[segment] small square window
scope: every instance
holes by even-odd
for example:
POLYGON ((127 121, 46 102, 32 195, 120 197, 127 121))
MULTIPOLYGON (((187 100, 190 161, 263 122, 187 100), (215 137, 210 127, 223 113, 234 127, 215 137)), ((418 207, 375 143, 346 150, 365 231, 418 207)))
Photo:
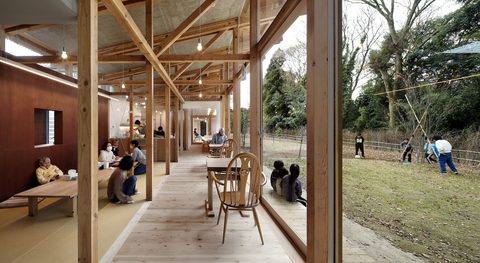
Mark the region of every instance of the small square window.
POLYGON ((48 110, 42 109, 35 109, 35 146, 45 146, 63 143, 63 131, 62 127, 63 119, 63 112, 59 111, 48 110))

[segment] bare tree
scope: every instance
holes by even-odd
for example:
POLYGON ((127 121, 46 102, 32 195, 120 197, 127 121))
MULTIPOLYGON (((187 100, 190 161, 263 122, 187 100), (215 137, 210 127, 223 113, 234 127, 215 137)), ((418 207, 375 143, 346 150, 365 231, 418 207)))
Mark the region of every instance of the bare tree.
MULTIPOLYGON (((395 0, 390 0, 390 6, 383 0, 358 0, 358 2, 365 4, 377 11, 386 21, 389 34, 390 46, 392 50, 394 68, 393 72, 393 80, 390 78, 388 70, 391 69, 384 63, 375 63, 371 65, 379 70, 382 75, 389 102, 389 112, 390 118, 389 123, 391 127, 394 127, 396 122, 398 112, 395 110, 396 92, 399 88, 402 81, 401 77, 403 65, 404 43, 408 33, 422 13, 426 11, 436 0, 413 0, 404 4, 403 9, 406 9, 406 18, 403 24, 395 20, 394 16, 397 4, 395 0), (401 25, 399 31, 396 27, 396 25, 401 25)), ((384 62, 388 59, 384 58, 384 62)))

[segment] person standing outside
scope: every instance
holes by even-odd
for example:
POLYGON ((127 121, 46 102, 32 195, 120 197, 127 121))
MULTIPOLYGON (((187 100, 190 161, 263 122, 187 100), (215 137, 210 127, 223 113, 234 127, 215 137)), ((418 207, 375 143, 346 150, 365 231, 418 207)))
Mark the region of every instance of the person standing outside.
POLYGON ((425 143, 424 150, 426 151, 425 156, 425 158, 430 165, 437 161, 432 157, 437 154, 436 153, 437 151, 435 143, 434 144, 433 139, 430 139, 430 140, 426 137, 427 142, 425 143))
POLYGON ((360 150, 362 154, 362 158, 365 158, 364 151, 364 139, 361 134, 362 133, 357 133, 357 136, 355 138, 355 153, 356 157, 358 155, 358 151, 360 150))
POLYGON ((451 144, 447 141, 443 140, 441 136, 436 135, 432 138, 436 146, 438 155, 438 160, 440 165, 441 171, 440 173, 445 174, 447 173, 445 164, 447 164, 450 168, 455 174, 459 174, 452 160, 451 152, 452 148, 451 144))
POLYGON ((413 145, 410 143, 408 138, 405 138, 401 143, 400 145, 403 151, 402 159, 401 162, 405 162, 406 155, 408 154, 408 163, 411 163, 411 157, 413 150, 413 145))

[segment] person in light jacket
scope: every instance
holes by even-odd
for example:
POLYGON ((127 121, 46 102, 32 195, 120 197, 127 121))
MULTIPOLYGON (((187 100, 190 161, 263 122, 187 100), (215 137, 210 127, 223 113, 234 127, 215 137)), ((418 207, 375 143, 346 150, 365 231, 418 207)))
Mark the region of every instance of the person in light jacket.
POLYGON ((39 166, 41 166, 36 169, 36 176, 40 184, 45 184, 49 182, 64 178, 64 175, 62 171, 56 166, 51 164, 51 159, 47 157, 43 157, 39 159, 39 166))
POLYGON ((99 162, 109 162, 109 163, 113 162, 119 158, 117 157, 116 157, 113 151, 113 148, 110 142, 105 142, 103 146, 99 156, 98 159, 99 162))
POLYGON ((459 174, 452 160, 452 157, 451 152, 452 148, 451 144, 447 141, 443 140, 441 136, 436 135, 432 138, 434 143, 435 143, 437 150, 438 159, 440 166, 441 170, 440 173, 445 174, 447 173, 445 164, 447 164, 450 168, 455 174, 459 174))

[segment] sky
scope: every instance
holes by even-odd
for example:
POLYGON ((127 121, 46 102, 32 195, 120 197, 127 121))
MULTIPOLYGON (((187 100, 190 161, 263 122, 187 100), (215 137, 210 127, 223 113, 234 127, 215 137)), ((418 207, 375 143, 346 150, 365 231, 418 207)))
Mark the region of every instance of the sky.
MULTIPOLYGON (((302 38, 306 38, 306 34, 298 33, 301 32, 306 32, 306 16, 300 16, 284 34, 283 39, 280 43, 275 45, 269 50, 265 56, 265 58, 262 62, 262 68, 263 72, 262 77, 265 77, 268 66, 270 62, 272 56, 279 48, 284 49, 288 47, 293 46, 297 44, 297 39, 302 38)), ((245 75, 247 80, 241 81, 241 108, 249 108, 250 100, 250 74, 245 75)), ((231 104, 231 108, 233 108, 233 104, 231 104)), ((306 39, 304 40, 306 43, 306 39)))

